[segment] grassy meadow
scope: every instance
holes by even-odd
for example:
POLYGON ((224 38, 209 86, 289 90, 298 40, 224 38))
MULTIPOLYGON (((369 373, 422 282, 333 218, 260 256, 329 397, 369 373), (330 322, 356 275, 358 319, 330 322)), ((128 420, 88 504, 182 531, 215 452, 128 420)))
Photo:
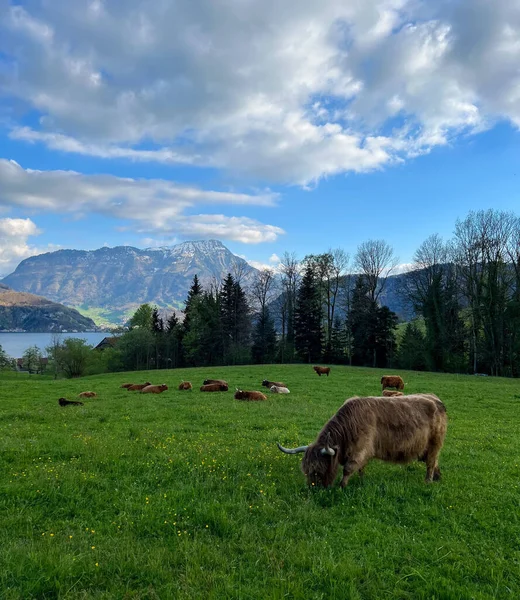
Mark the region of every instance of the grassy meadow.
POLYGON ((346 489, 308 489, 300 469, 301 456, 286 456, 276 449, 276 441, 288 446, 309 443, 346 398, 355 395, 379 395, 381 370, 333 367, 330 378, 317 376, 308 365, 274 365, 113 374, 59 381, 16 373, 0 373, 0 599, 193 599, 204 598, 279 599, 455 599, 520 598, 520 382, 513 380, 411 372, 402 373, 408 393, 433 391, 446 403, 449 420, 446 442, 440 458, 443 480, 429 485, 424 483, 425 465, 419 462, 405 467, 374 461, 368 464, 363 482, 354 475, 346 489), (233 388, 258 389, 263 378, 285 381, 292 394, 270 395, 266 403, 246 403, 233 400, 233 388), (125 381, 167 383, 171 389, 160 395, 141 395, 118 388, 125 381), (202 394, 197 390, 205 377, 225 377, 231 385, 228 393, 202 394), (82 407, 58 407, 59 396, 70 398, 87 389, 99 393, 82 407), (192 393, 175 389, 183 377, 195 383, 192 393))

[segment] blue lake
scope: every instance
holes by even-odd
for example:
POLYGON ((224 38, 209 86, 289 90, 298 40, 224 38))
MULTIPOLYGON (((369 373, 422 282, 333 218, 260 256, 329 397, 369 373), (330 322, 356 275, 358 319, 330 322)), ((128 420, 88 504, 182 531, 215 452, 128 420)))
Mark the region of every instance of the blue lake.
MULTIPOLYGON (((8 355, 13 358, 21 358, 24 352, 28 347, 37 346, 42 352, 44 356, 46 355, 45 348, 50 345, 54 334, 50 333, 0 333, 0 345, 6 353, 8 355)), ((112 335, 107 332, 87 332, 85 333, 67 333, 59 334, 62 340, 69 337, 85 339, 87 343, 95 346, 105 337, 112 335)))

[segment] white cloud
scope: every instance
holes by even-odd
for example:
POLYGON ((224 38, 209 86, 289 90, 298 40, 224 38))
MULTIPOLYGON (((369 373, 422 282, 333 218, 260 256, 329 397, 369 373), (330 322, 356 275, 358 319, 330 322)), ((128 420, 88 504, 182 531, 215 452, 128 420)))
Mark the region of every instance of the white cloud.
POLYGON ((281 228, 244 217, 230 217, 219 214, 186 214, 195 207, 234 206, 274 206, 276 195, 269 193, 250 195, 241 193, 208 191, 193 187, 181 186, 167 180, 148 180, 121 178, 109 175, 86 175, 71 171, 38 171, 22 168, 17 162, 0 159, 0 206, 23 208, 27 211, 40 212, 44 211, 70 215, 78 218, 91 213, 114 217, 130 223, 120 229, 132 229, 142 233, 158 233, 164 236, 175 235, 194 237, 213 237, 253 244, 274 240, 284 232, 281 228))
POLYGON ((51 149, 101 157, 219 167, 267 180, 309 185, 325 175, 375 169, 450 142, 462 132, 479 132, 501 119, 520 127, 520 3, 510 0, 447 0, 439 3, 422 0, 285 0, 229 0, 219 3, 209 0, 166 2, 75 0, 34 1, 23 7, 0 0, 0 84, 5 96, 40 114, 39 124, 29 129, 19 122, 13 128, 12 137, 47 144, 51 149))
POLYGON ((280 267, 281 261, 277 254, 273 253, 269 258, 267 262, 257 260, 249 259, 244 255, 238 255, 242 258, 247 261, 250 265, 259 270, 272 270, 278 272, 280 267))
POLYGON ((39 235, 41 232, 36 225, 31 219, 11 218, 0 218, 0 277, 5 276, 13 271, 19 262, 24 259, 35 254, 39 254, 45 251, 49 251, 52 248, 39 248, 29 243, 29 238, 39 235))
POLYGON ((410 271, 413 270, 415 266, 414 263, 400 263, 392 270, 391 275, 396 275, 405 273, 410 271))

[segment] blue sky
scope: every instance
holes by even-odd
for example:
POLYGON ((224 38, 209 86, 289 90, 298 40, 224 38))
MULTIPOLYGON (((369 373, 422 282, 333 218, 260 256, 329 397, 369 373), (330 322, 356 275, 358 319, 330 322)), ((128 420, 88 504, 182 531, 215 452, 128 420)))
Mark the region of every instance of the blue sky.
POLYGON ((0 276, 8 274, 26 256, 60 248, 88 249, 125 244, 141 247, 173 244, 184 240, 216 238, 255 264, 273 264, 286 249, 302 256, 340 246, 352 255, 361 241, 384 238, 394 249, 401 263, 411 263, 416 248, 431 232, 450 238, 456 219, 473 210, 495 208, 520 212, 520 5, 509 0, 463 0, 434 3, 411 0, 332 0, 250 1, 231 0, 218 7, 209 0, 179 0, 175 3, 100 0, 0 2, 0 276))

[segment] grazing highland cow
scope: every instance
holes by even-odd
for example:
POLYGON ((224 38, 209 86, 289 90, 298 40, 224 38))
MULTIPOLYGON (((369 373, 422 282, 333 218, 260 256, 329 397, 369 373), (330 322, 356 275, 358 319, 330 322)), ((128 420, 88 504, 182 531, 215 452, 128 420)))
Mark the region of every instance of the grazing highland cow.
POLYGON ((178 388, 180 390, 192 390, 192 386, 191 382, 187 381, 182 381, 184 382, 181 382, 178 388))
POLYGON ((403 379, 399 376, 383 376, 381 379, 382 391, 386 388, 395 388, 398 390, 403 390, 405 385, 403 379))
POLYGON ((223 385, 228 386, 228 385, 227 381, 219 379, 207 379, 203 381, 203 385, 219 384, 223 385))
POLYGON ((284 394, 288 394, 291 392, 290 391, 287 387, 281 386, 273 385, 270 387, 270 391, 273 393, 284 394))
POLYGON ((129 391, 139 391, 148 386, 151 385, 151 382, 147 382, 143 384, 134 384, 130 385, 127 389, 129 391))
POLYGON ((219 383, 212 383, 210 384, 206 384, 202 386, 201 385, 200 391, 203 392, 223 392, 228 391, 228 386, 227 384, 219 383))
POLYGON ((234 398, 238 400, 251 401, 264 401, 268 399, 262 392, 256 391, 244 391, 237 388, 235 393, 234 398))
POLYGON ((82 397, 87 398, 97 397, 97 393, 96 393, 92 391, 86 391, 79 394, 78 393, 78 397, 82 397))
POLYGON ((283 387, 286 385, 282 382, 276 382, 267 380, 263 380, 261 385, 264 387, 271 388, 272 386, 283 387))
POLYGON ((322 374, 326 374, 328 377, 331 369, 329 368, 331 367, 314 366, 313 365, 313 370, 321 377, 322 374))
POLYGON ((84 404, 83 402, 77 401, 70 401, 65 398, 59 398, 58 402, 60 406, 64 406, 73 405, 83 406, 84 404))
POLYGON ((444 441, 447 427, 447 416, 444 404, 434 394, 417 394, 395 398, 369 397, 355 397, 346 401, 324 427, 313 444, 292 449, 287 449, 278 444, 280 451, 292 454, 305 451, 301 466, 309 485, 321 484, 326 487, 334 482, 339 466, 343 465, 343 475, 340 486, 344 487, 351 476, 357 471, 362 475, 364 466, 373 458, 398 463, 407 463, 417 459, 426 463, 426 482, 440 479, 440 470, 438 466, 438 457, 444 441))
POLYGON ((382 396, 387 397, 396 397, 405 395, 402 393, 404 392, 392 390, 388 390, 384 389, 382 393, 382 396))
POLYGON ((141 389, 140 393, 150 393, 159 394, 166 390, 168 390, 168 386, 166 384, 163 384, 159 385, 149 385, 141 389))

